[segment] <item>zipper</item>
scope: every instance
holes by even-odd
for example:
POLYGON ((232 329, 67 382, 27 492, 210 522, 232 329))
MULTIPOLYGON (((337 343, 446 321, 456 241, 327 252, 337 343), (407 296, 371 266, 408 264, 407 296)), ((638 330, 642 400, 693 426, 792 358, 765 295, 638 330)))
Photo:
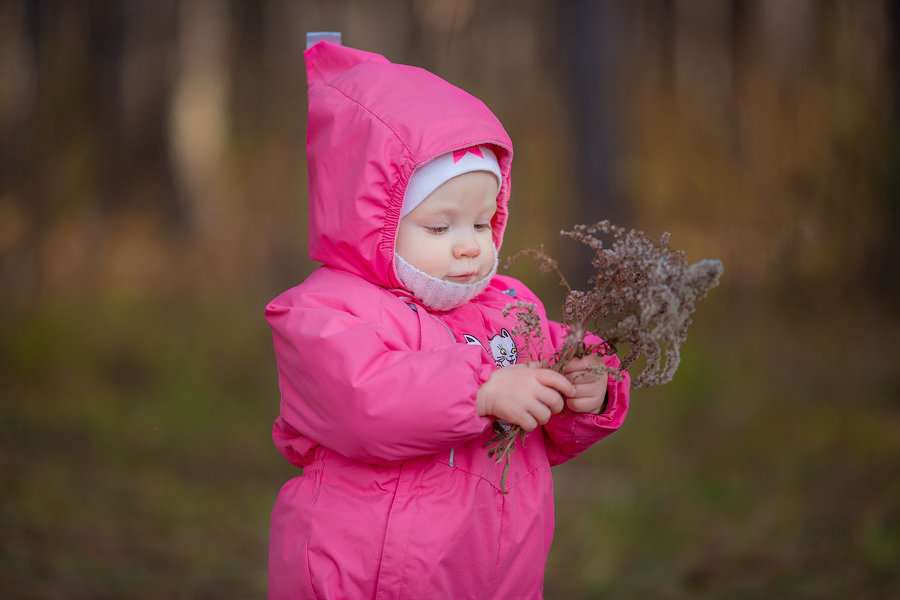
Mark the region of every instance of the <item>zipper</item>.
POLYGON ((427 313, 436 320, 443 325, 449 334, 453 342, 457 342, 456 338, 452 331, 446 323, 442 319, 431 313, 427 313))
MULTIPOLYGON (((447 331, 451 339, 455 344, 457 342, 456 338, 451 329, 444 321, 432 313, 428 312, 427 314, 439 322, 447 331)), ((409 298, 402 298, 414 312, 418 313, 418 306, 409 298)), ((455 467, 454 460, 455 448, 451 448, 449 456, 449 466, 455 467)))
MULTIPOLYGON (((457 341, 452 331, 448 325, 441 319, 435 315, 429 312, 428 314, 444 326, 454 343, 457 341)), ((451 448, 449 456, 449 467, 455 467, 454 460, 455 448, 451 448)))

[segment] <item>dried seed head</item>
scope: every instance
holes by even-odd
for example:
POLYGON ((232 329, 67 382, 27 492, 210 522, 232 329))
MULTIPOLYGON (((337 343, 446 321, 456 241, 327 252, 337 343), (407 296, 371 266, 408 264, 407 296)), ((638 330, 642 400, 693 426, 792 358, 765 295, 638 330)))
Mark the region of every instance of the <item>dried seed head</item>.
MULTIPOLYGON (((669 248, 670 234, 664 233, 657 243, 639 230, 627 230, 603 221, 592 225, 576 225, 572 230, 561 233, 595 250, 592 263, 596 270, 589 281, 589 291, 570 290, 563 307, 563 323, 582 331, 591 331, 612 345, 628 345, 628 353, 622 361, 622 368, 627 369, 643 356, 646 362, 642 372, 632 379, 635 387, 664 384, 672 379, 680 360, 680 345, 684 341, 696 303, 718 284, 722 271, 722 263, 716 260, 704 260, 689 266, 684 252, 669 248), (599 235, 613 236, 607 247, 599 235)), ((572 351, 564 349, 560 355, 567 355, 572 351)))

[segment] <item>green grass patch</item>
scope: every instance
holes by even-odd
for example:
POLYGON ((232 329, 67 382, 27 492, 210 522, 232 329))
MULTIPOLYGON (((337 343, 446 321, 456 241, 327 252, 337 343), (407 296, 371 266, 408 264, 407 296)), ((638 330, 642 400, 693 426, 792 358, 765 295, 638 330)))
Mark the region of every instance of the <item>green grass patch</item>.
MULTIPOLYGON (((885 313, 840 316, 763 307, 737 309, 712 303, 690 333, 676 380, 662 388, 633 391, 631 413, 623 429, 577 459, 556 469, 557 530, 545 580, 547 598, 680 599, 884 597, 900 586, 900 489, 895 474, 900 457, 896 319, 885 313), (850 332, 841 345, 831 343, 833 329, 850 332)), ((105 300, 41 307, 0 320, 0 371, 4 400, 0 407, 0 463, 2 467, 0 589, 14 598, 264 598, 269 511, 280 486, 297 472, 276 453, 269 435, 279 404, 270 333, 259 308, 190 303, 105 300)))

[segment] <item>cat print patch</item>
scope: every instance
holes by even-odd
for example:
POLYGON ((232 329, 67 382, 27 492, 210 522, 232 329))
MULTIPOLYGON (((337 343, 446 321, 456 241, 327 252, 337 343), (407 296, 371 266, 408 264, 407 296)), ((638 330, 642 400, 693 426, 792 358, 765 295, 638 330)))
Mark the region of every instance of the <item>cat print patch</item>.
MULTIPOLYGON (((504 327, 500 333, 493 336, 488 339, 491 353, 497 366, 501 368, 507 366, 516 364, 517 360, 517 348, 513 339, 509 331, 504 327)), ((478 345, 484 348, 483 344, 474 336, 465 333, 464 337, 467 344, 474 345, 478 345)))

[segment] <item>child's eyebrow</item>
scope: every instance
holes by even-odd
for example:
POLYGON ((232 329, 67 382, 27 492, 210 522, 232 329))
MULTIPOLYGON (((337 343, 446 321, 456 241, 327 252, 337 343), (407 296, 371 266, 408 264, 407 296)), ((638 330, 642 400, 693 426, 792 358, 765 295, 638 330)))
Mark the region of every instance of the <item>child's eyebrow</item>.
POLYGON ((429 218, 449 218, 453 215, 453 211, 449 209, 441 209, 439 210, 434 210, 429 212, 426 216, 429 218))
MULTIPOLYGON (((459 212, 458 207, 452 204, 448 204, 441 206, 436 206, 427 211, 427 218, 445 218, 449 219, 455 217, 459 212)), ((493 218, 497 211, 497 206, 493 206, 477 213, 479 219, 483 214, 488 218, 493 218)))
MULTIPOLYGON (((439 218, 452 219, 456 217, 458 213, 450 209, 444 209, 435 211, 428 214, 428 218, 439 218)), ((496 209, 491 211, 484 211, 476 214, 478 219, 486 218, 487 219, 492 219, 496 213, 496 209)))

